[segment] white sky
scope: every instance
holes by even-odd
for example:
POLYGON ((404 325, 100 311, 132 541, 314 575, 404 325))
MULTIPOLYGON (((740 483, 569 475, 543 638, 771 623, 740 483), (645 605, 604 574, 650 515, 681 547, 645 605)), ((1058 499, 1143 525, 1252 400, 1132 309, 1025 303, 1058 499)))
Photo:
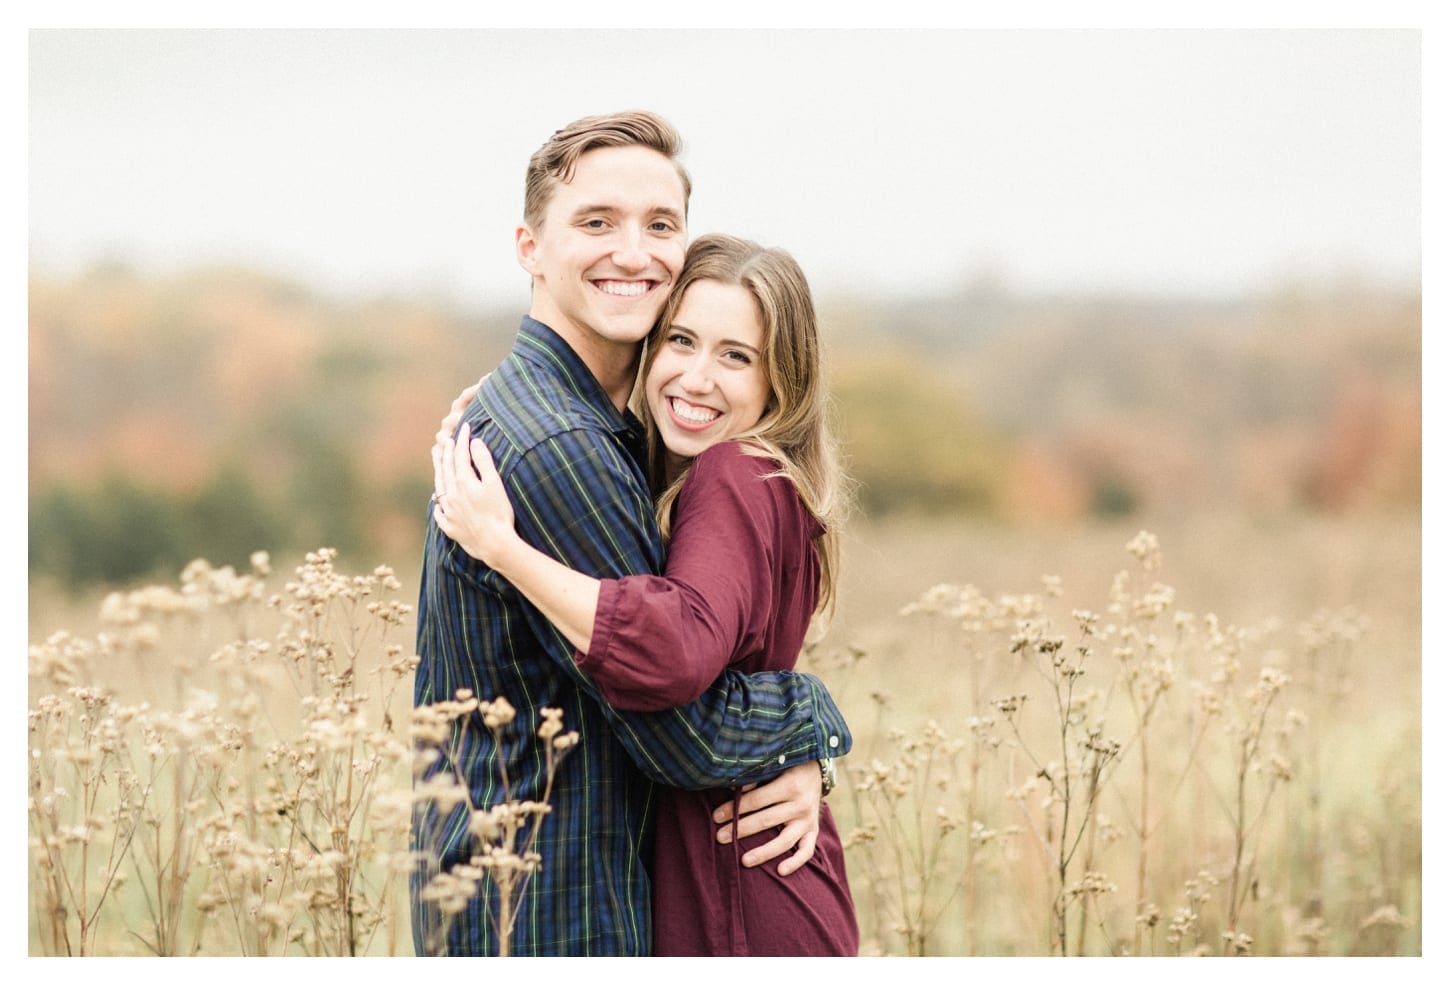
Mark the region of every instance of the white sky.
POLYGON ((792 250, 821 293, 941 291, 983 274, 1023 289, 1230 293, 1342 272, 1399 284, 1417 284, 1421 265, 1421 33, 1414 30, 876 30, 364 31, 32 31, 29 40, 29 251, 33 270, 62 274, 106 258, 161 272, 214 261, 243 261, 339 294, 421 290, 469 305, 527 306, 526 284, 511 252, 526 158, 552 130, 584 114, 638 106, 660 110, 681 128, 695 185, 690 232, 731 231, 792 250))

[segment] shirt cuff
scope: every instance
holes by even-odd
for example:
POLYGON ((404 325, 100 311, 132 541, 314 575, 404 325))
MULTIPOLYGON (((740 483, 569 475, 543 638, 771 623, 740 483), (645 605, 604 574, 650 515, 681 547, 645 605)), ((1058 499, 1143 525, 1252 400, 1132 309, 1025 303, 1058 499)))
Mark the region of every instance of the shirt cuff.
POLYGON ((852 737, 844 717, 830 696, 823 683, 813 675, 803 674, 801 676, 810 682, 813 714, 817 735, 817 758, 835 758, 846 755, 852 747, 852 737))
POLYGON ((575 662, 580 669, 590 673, 604 660, 612 645, 619 621, 619 611, 620 585, 617 579, 601 579, 595 617, 591 633, 591 644, 588 652, 576 651, 575 662))

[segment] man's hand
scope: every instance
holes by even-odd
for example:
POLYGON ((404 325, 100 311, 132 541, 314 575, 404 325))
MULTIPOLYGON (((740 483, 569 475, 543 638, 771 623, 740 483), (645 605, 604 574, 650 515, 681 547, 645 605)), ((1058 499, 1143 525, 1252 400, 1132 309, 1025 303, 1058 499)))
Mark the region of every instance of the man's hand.
MULTIPOLYGON (((769 842, 747 852, 741 859, 746 868, 757 866, 795 849, 776 869, 783 877, 797 870, 813 857, 818 833, 822 792, 820 766, 815 762, 808 762, 791 768, 765 784, 751 787, 741 796, 738 835, 742 838, 780 826, 782 830, 769 842)), ((725 803, 714 812, 713 821, 723 825, 717 832, 717 842, 728 845, 735 832, 730 823, 734 814, 734 803, 725 803)))

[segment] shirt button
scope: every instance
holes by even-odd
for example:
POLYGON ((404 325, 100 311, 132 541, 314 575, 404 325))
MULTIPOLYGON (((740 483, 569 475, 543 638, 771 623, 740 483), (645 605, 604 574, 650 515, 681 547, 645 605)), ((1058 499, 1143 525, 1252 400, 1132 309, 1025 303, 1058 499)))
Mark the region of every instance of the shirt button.
POLYGON ((839 740, 837 736, 831 735, 828 743, 830 748, 833 749, 837 748, 839 744, 839 740))
POLYGON ((786 755, 781 755, 778 759, 778 763, 783 765, 786 761, 786 755))

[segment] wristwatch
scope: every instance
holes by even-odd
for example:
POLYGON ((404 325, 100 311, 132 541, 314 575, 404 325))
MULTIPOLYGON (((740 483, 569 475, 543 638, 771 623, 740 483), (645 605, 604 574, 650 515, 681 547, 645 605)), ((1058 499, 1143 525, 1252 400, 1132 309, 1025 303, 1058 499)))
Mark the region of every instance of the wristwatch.
POLYGON ((833 758, 826 757, 819 760, 819 764, 821 772, 822 794, 823 798, 830 794, 837 782, 837 774, 833 758))

